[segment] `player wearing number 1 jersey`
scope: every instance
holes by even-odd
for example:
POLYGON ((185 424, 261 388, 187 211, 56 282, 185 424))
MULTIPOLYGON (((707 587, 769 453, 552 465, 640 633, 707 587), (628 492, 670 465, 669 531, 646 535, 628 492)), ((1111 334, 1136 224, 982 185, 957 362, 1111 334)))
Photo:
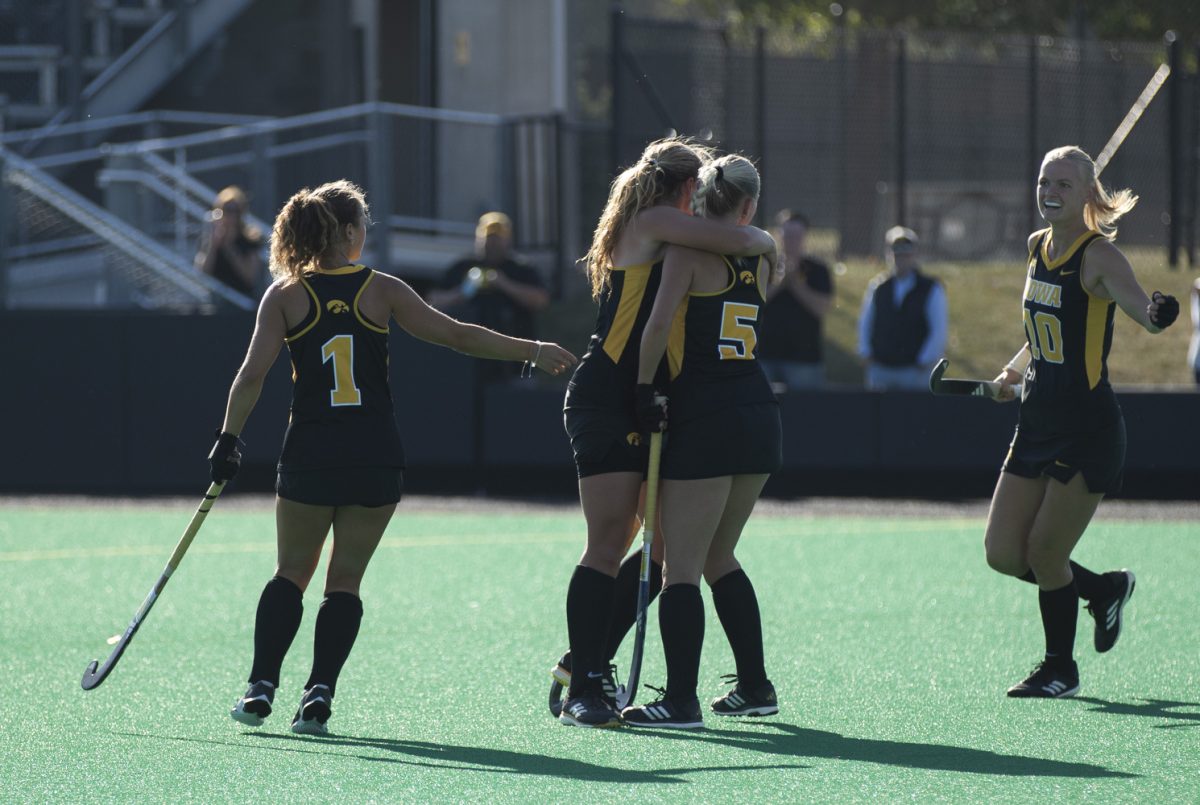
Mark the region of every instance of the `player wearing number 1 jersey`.
MULTIPOLYGON (((704 633, 704 611, 699 584, 702 575, 712 591, 714 605, 732 649, 736 665, 736 687, 709 705, 717 716, 758 716, 778 713, 775 691, 765 672, 760 615, 756 593, 733 552, 767 478, 781 465, 781 428, 779 408, 756 353, 770 273, 765 258, 733 258, 672 245, 666 253, 658 294, 641 340, 638 380, 639 415, 645 430, 659 430, 663 423, 661 409, 651 401, 655 370, 665 351, 671 378, 665 412, 669 424, 662 461, 661 519, 665 545, 665 581, 659 600, 659 621, 667 667, 667 686, 660 700, 622 711, 626 724, 639 727, 695 728, 704 725, 698 698, 698 673, 704 633)), ((697 197, 706 217, 733 224, 753 220, 760 188, 759 174, 748 159, 730 154, 702 169, 697 197)))
POLYGON ((575 357, 557 345, 513 338, 450 318, 429 307, 405 282, 354 263, 361 255, 370 218, 362 190, 344 180, 297 192, 281 209, 273 228, 271 271, 276 278, 260 304, 251 343, 231 389, 222 430, 210 456, 213 481, 226 482, 236 474, 239 464, 238 437, 258 398, 266 374, 286 341, 291 353, 294 383, 291 416, 278 466, 276 515, 278 556, 276 573, 260 595, 254 630, 254 657, 247 691, 234 705, 232 717, 254 727, 270 714, 283 660, 299 628, 303 595, 315 571, 327 534, 334 531, 323 601, 316 619, 313 665, 291 728, 295 733, 324 734, 338 677, 355 641, 363 612, 358 590, 367 565, 401 497, 403 455, 388 385, 388 323, 393 319, 411 335, 479 357, 523 361, 554 375, 574 365, 575 357))
POLYGON ((1026 344, 1000 375, 1001 398, 1013 398, 1011 386, 1023 379, 1017 364, 1028 358, 1017 429, 993 496, 985 539, 987 561, 995 570, 1037 584, 1046 646, 1045 656, 1028 677, 1009 689, 1008 696, 1052 698, 1073 696, 1080 688, 1078 668, 1073 658, 1079 597, 1085 599, 1095 620, 1094 647, 1099 653, 1110 650, 1121 634, 1123 610, 1134 589, 1134 574, 1127 569, 1097 574, 1070 560, 1072 553, 1104 495, 1119 490, 1126 448, 1125 423, 1108 379, 1107 360, 1112 344, 1115 306, 1153 334, 1170 325, 1178 314, 1178 301, 1157 291, 1149 298, 1138 284, 1128 261, 1113 243, 1117 222, 1138 200, 1127 189, 1112 193, 1097 182, 1095 164, 1083 150, 1070 146, 1051 150, 1043 160, 1037 186, 1037 201, 1048 228, 1031 235, 1023 304, 1026 344))

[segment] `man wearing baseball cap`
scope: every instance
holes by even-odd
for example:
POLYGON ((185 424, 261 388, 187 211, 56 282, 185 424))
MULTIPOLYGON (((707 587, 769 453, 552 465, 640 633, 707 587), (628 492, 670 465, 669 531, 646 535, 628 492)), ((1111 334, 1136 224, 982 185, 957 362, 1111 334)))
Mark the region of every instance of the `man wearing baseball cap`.
MULTIPOLYGON (((489 211, 481 216, 476 227, 475 252, 453 263, 444 273, 429 297, 430 304, 462 320, 481 325, 510 336, 532 339, 536 337, 534 314, 547 306, 550 300, 549 294, 537 269, 519 259, 512 250, 513 230, 511 219, 501 211, 489 211)), ((511 367, 497 362, 486 362, 507 376, 511 367)))
POLYGON ((919 238, 911 228, 894 226, 885 233, 885 258, 889 269, 871 281, 865 293, 859 323, 858 353, 866 366, 866 388, 874 390, 900 389, 920 390, 925 389, 932 366, 943 356, 948 330, 948 315, 945 291, 940 281, 920 271, 917 255, 919 238))

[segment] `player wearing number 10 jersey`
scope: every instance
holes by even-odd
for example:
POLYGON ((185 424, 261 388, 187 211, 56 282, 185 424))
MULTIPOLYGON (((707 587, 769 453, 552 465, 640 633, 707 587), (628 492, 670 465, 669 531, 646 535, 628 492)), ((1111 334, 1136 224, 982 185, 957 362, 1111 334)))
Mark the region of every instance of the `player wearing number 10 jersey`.
POLYGON ((1072 552, 1105 494, 1119 490, 1126 446, 1125 423, 1108 380, 1107 360, 1112 344, 1115 306, 1153 334, 1170 325, 1178 314, 1178 301, 1156 292, 1149 298, 1138 284, 1128 261, 1112 242, 1118 221, 1138 200, 1127 190, 1112 192, 1100 185, 1092 158, 1075 146, 1051 150, 1043 160, 1037 186, 1038 207, 1049 227, 1031 236, 1023 308, 1026 344, 1000 375, 1001 398, 1012 398, 1011 386, 1023 378, 1016 364, 1029 354, 1017 429, 993 496, 985 539, 987 560, 992 569, 1038 585, 1039 603, 1046 644, 1045 657, 1027 678, 1008 689, 1008 696, 1050 698, 1073 696, 1079 689, 1079 673, 1073 657, 1079 597, 1085 599, 1095 622, 1093 642, 1098 653, 1110 650, 1121 633, 1123 609, 1134 589, 1134 574, 1126 569, 1097 574, 1070 560, 1072 552))
POLYGON ((295 386, 290 421, 278 467, 276 514, 278 559, 276 573, 260 595, 254 630, 254 657, 246 693, 237 700, 231 714, 239 722, 257 727, 270 714, 284 658, 300 626, 303 594, 315 571, 326 536, 332 528, 334 536, 322 602, 316 619, 313 666, 291 726, 294 733, 325 733, 338 677, 355 641, 363 612, 358 590, 367 565, 400 499, 403 456, 388 386, 388 323, 394 318, 410 335, 475 356, 526 362, 554 375, 574 365, 575 357, 557 345, 512 338, 447 317, 427 305, 405 282, 354 263, 362 254, 369 218, 364 193, 345 180, 299 191, 282 207, 273 228, 271 270, 276 278, 260 304, 251 344, 231 388, 222 430, 210 456, 212 479, 220 484, 233 478, 239 468, 238 436, 257 400, 265 377, 285 341, 291 353, 295 386))

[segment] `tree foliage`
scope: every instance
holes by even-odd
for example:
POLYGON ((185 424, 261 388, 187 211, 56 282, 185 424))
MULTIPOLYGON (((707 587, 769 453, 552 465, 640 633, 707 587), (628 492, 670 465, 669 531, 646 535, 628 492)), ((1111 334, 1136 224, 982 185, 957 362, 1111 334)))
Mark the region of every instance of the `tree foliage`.
POLYGON ((1079 0, 840 0, 834 3, 829 0, 649 0, 656 11, 674 16, 699 17, 725 20, 735 27, 766 27, 803 36, 820 35, 841 23, 851 27, 923 29, 985 33, 1086 37, 1110 40, 1160 40, 1166 31, 1174 30, 1190 50, 1200 36, 1200 20, 1196 0, 1106 0, 1102 3, 1079 0))

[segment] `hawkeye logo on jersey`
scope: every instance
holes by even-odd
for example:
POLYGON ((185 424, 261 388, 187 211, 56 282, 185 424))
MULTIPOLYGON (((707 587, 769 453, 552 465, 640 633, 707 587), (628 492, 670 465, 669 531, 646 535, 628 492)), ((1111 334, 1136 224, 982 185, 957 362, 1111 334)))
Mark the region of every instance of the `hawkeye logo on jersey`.
POLYGON ((1025 291, 1025 299, 1034 303, 1054 308, 1062 308, 1061 286, 1030 278, 1027 283, 1025 291))
POLYGON ((331 313, 338 314, 349 312, 350 308, 345 302, 339 299, 332 299, 327 304, 327 308, 331 313))
POLYGON ((756 285, 756 278, 753 272, 745 270, 739 273, 739 278, 742 283, 748 285, 756 285))
POLYGON ((627 444, 634 446, 640 446, 641 442, 641 438, 639 432, 629 432, 626 437, 627 444))

